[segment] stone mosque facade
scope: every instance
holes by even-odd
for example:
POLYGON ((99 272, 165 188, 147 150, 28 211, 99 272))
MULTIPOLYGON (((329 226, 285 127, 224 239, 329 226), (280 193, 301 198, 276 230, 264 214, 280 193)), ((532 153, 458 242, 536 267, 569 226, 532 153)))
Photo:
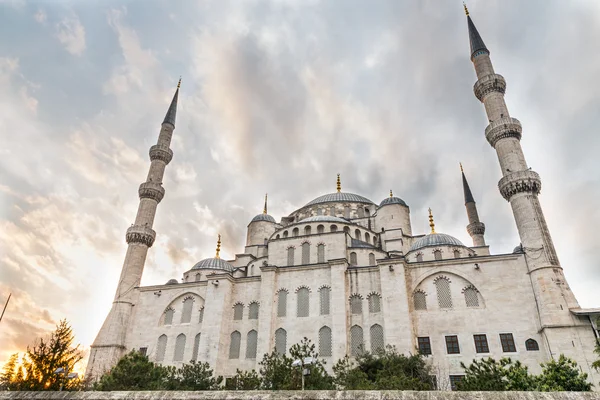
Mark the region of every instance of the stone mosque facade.
POLYGON ((139 286, 148 250, 157 235, 152 228, 157 207, 166 192, 162 186, 163 173, 173 156, 170 144, 175 125, 179 85, 161 127, 157 143, 150 148, 150 167, 147 179, 139 188, 140 203, 135 222, 126 232, 128 247, 113 305, 92 347, 86 376, 94 378, 111 368, 127 352, 136 348, 157 363, 176 366, 195 360, 208 362, 218 375, 231 376, 238 370, 258 369, 263 355, 274 350, 283 353, 306 337, 312 340, 328 368, 345 355, 353 357, 363 351, 375 352, 389 344, 405 354, 421 351, 433 365, 439 382, 455 383, 463 373, 460 363, 483 357, 511 357, 539 373, 539 364, 563 354, 577 361, 580 368, 596 383, 600 377, 591 367, 598 328, 595 321, 600 315, 600 309, 582 309, 566 282, 538 198, 541 187, 540 176, 527 165, 520 143, 522 124, 510 115, 504 100, 506 80, 494 71, 489 52, 467 11, 471 56, 477 78, 473 94, 484 105, 489 121, 484 136, 497 153, 502 175, 497 187, 512 209, 522 243, 510 254, 492 254, 485 240, 485 226, 479 219, 475 200, 463 171, 462 178, 469 233, 474 243, 467 245, 448 234, 437 232, 430 210, 430 233, 412 232, 409 204, 392 194, 378 202, 342 190, 339 175, 335 192, 317 197, 278 221, 268 213, 266 198, 264 210, 248 223, 245 248, 230 261, 219 257, 220 237, 215 257, 203 259, 183 273, 181 281, 173 279, 162 285, 139 286))

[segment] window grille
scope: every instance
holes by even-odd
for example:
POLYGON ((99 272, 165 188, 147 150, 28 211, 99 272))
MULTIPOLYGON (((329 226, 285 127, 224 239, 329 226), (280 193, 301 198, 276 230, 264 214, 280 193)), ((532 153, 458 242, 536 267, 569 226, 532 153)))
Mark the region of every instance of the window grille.
POLYGON ((359 229, 356 229, 355 232, 355 239, 359 240, 363 240, 362 239, 361 233, 359 229))
POLYGON ((439 308, 452 308, 453 306, 451 294, 450 289, 450 282, 447 278, 443 277, 439 277, 435 282, 438 302, 439 308))
POLYGON ((147 354, 147 349, 149 348, 145 347, 140 347, 139 349, 139 353, 144 356, 148 355, 147 354))
POLYGON ((350 255, 350 265, 355 266, 357 265, 357 254, 355 252, 351 252, 350 255))
POLYGON ((376 354, 384 350, 384 337, 383 328, 380 324, 375 324, 370 327, 371 353, 376 354))
POLYGON ((281 289, 278 293, 278 297, 277 316, 280 317, 285 317, 287 313, 287 291, 281 289))
POLYGON ((295 251, 294 247, 289 247, 287 250, 287 265, 289 266, 293 266, 294 264, 294 251, 295 251))
POLYGON ((350 330, 350 348, 351 356, 356 356, 360 354, 364 351, 363 332, 362 328, 357 325, 353 325, 350 330))
POLYGON ((311 226, 309 225, 304 228, 304 235, 310 235, 311 233, 311 226))
POLYGON ((350 207, 348 206, 344 206, 344 218, 349 219, 350 219, 350 207))
POLYGON ((467 308, 468 307, 479 307, 479 301, 478 294, 476 289, 472 287, 471 287, 464 289, 464 296, 467 308))
POLYGON ((300 288, 297 292, 297 317, 309 317, 309 290, 306 288, 300 288))
POLYGON ((318 263, 324 263, 325 261, 325 245, 323 244, 319 244, 317 247, 318 263))
POLYGON ((158 338, 156 356, 156 362, 160 362, 164 361, 166 351, 167 341, 167 336, 163 334, 158 338))
POLYGON ((446 336, 445 338, 447 350, 447 354, 460 354, 460 348, 459 346, 458 337, 454 335, 452 336, 446 336))
POLYGON ((336 207, 332 206, 330 208, 330 216, 336 216, 336 213, 335 208, 336 207))
POLYGON ((350 304, 351 314, 362 314, 362 300, 360 296, 358 295, 352 295, 350 298, 350 304))
POLYGON ((249 314, 248 319, 258 319, 259 313, 259 304, 256 302, 254 302, 249 305, 249 314))
POLYGON ((322 287, 319 292, 320 292, 320 315, 329 315, 330 311, 330 288, 326 287, 322 287))
POLYGON ((171 308, 170 308, 165 311, 164 321, 164 325, 172 325, 173 321, 174 314, 174 310, 171 308))
POLYGON ((204 311, 204 307, 201 307, 199 311, 199 315, 198 322, 201 323, 203 322, 204 311))
POLYGON ((529 339, 525 342, 526 346, 526 350, 529 351, 539 351, 539 346, 537 342, 533 339, 529 339))
POLYGON ((195 276, 195 281, 200 281, 201 279, 201 274, 199 273, 198 272, 195 276))
POLYGON ((454 257, 455 258, 460 258, 460 252, 459 250, 455 250, 453 251, 454 257))
POLYGON ((183 361, 184 354, 186 341, 186 336, 183 334, 179 334, 176 338, 175 348, 174 352, 173 361, 174 361, 178 362, 183 361))
POLYGON ((246 359, 254 359, 256 358, 257 350, 257 334, 258 334, 256 330, 252 330, 247 333, 246 351, 246 359))
POLYGON ((277 353, 282 355, 285 354, 286 350, 287 333, 284 328, 280 328, 276 330, 275 335, 275 349, 277 353))
POLYGON ((418 337, 418 345, 419 353, 423 355, 431 355, 432 353, 430 339, 429 337, 418 337))
POLYGON ((369 253, 369 265, 373 266, 376 265, 376 261, 374 253, 369 253))
POLYGON ((302 242, 302 263, 303 265, 310 264, 310 245, 308 242, 304 242, 303 244, 302 242))
POLYGON ((366 243, 370 243, 370 235, 369 233, 365 233, 365 241, 366 243))
POLYGON ((191 360, 196 361, 198 358, 199 345, 201 336, 201 333, 199 333, 195 336, 194 340, 194 344, 193 347, 192 356, 191 360))
POLYGON ((413 296, 414 302, 414 306, 415 310, 427 310, 426 294, 422 291, 416 291, 413 296))
POLYGON ((332 332, 330 328, 324 325, 319 331, 319 356, 326 357, 332 356, 332 332))
POLYGON ((377 294, 372 294, 368 299, 369 308, 369 312, 372 313, 377 313, 381 311, 380 306, 380 296, 377 294))
POLYGON ((337 232, 337 225, 331 225, 330 230, 332 232, 337 232))
POLYGON ((239 303, 234 305, 234 309, 233 318, 235 320, 242 320, 243 318, 243 308, 244 308, 243 304, 239 303))
POLYGON ((473 334, 476 351, 478 353, 489 353, 489 348, 486 335, 484 334, 477 334, 479 335, 474 335, 473 334))
POLYGON ((456 391, 457 389, 457 384, 463 380, 464 375, 451 375, 449 376, 450 380, 451 388, 452 391, 456 391))
POLYGON ((416 261, 419 262, 423 262, 423 255, 422 253, 418 253, 416 257, 416 261))
POLYGON ((237 359, 239 358, 240 348, 241 336, 240 332, 236 331, 233 331, 230 336, 230 340, 229 359, 237 359))
POLYGON ((512 333, 503 333, 505 334, 500 334, 501 343, 503 351, 504 352, 516 352, 516 348, 514 340, 512 333))
POLYGON ((292 232, 292 236, 295 237, 299 236, 299 230, 298 228, 294 228, 292 232))
POLYGON ((183 308, 181 318, 181 323, 190 323, 191 321, 191 316, 194 302, 194 298, 186 298, 183 302, 183 308))
POLYGON ((442 260, 442 254, 441 250, 435 250, 434 253, 434 259, 437 260, 442 260))
POLYGON ((358 216, 359 218, 363 218, 364 216, 364 209, 362 207, 358 207, 357 210, 358 216))

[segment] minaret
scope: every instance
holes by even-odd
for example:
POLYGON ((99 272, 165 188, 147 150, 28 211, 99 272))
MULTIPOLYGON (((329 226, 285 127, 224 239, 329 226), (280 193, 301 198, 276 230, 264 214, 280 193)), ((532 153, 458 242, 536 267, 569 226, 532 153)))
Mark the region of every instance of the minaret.
POLYGON ((568 308, 580 307, 565 280, 542 210, 538 197, 541 187, 540 176, 527 165, 520 143, 522 128, 518 120, 511 117, 504 100, 506 85, 505 79, 494 71, 490 57, 490 53, 478 32, 465 6, 470 42, 471 57, 478 79, 474 86, 474 94, 484 104, 489 123, 485 130, 486 138, 492 147, 496 150, 503 176, 498 183, 500 193, 510 203, 524 251, 535 295, 539 304, 540 320, 540 330, 548 336, 558 335, 561 328, 575 324, 568 308), (549 334, 550 329, 555 331, 549 334))
POLYGON ((465 202, 465 205, 469 222, 467 229, 468 233, 472 238, 474 247, 481 247, 486 246, 484 236, 485 230, 485 226, 479 219, 476 203, 474 199, 465 175, 462 164, 460 164, 465 202))
POLYGON ((166 165, 170 162, 173 156, 170 144, 175 125, 176 114, 179 91, 181 80, 179 80, 173 99, 162 124, 157 143, 150 148, 149 154, 151 162, 148 175, 146 181, 140 185, 138 192, 140 200, 135 222, 127 231, 125 237, 128 247, 112 307, 100 331, 91 347, 91 351, 86 373, 86 377, 96 378, 109 369, 130 349, 126 349, 126 335, 129 328, 131 313, 137 299, 137 292, 133 289, 139 286, 148 250, 153 244, 156 234, 152 228, 158 203, 162 200, 165 193, 162 182, 166 165))

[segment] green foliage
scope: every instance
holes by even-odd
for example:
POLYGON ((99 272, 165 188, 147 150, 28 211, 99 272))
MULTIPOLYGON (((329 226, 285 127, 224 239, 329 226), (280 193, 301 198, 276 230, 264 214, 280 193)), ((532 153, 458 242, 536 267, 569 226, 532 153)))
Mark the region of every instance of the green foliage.
POLYGON ((261 378, 255 370, 247 371, 242 371, 237 368, 235 377, 227 379, 225 387, 228 390, 256 390, 260 389, 261 383, 261 378))
POLYGON ((172 371, 169 375, 169 390, 190 390, 194 391, 205 390, 217 390, 223 380, 222 376, 213 377, 213 371, 207 362, 200 362, 192 361, 188 364, 184 364, 178 370, 171 367, 172 371))
POLYGON ((61 320, 49 339, 41 338, 37 343, 27 349, 21 360, 21 364, 17 366, 18 354, 13 354, 4 366, 0 381, 0 386, 5 390, 13 390, 34 391, 47 390, 58 391, 62 386, 62 390, 79 390, 82 385, 81 379, 67 379, 67 374, 74 371, 76 365, 83 357, 78 345, 74 346, 74 338, 72 330, 65 320, 61 320), (55 373, 58 368, 63 368, 67 373, 55 373))
POLYGON ((591 384, 587 380, 587 374, 580 371, 577 367, 577 363, 561 354, 558 360, 552 360, 542 364, 542 374, 536 378, 537 384, 537 390, 546 392, 555 391, 591 391, 591 384))
POLYGON ((596 347, 595 348, 594 352, 598 355, 598 359, 592 363, 592 367, 596 369, 598 371, 600 371, 600 339, 597 339, 596 347))
POLYGON ((268 354, 264 354, 263 358, 259 363, 260 367, 259 371, 262 379, 261 387, 266 390, 289 390, 293 389, 292 378, 292 365, 293 360, 284 354, 280 354, 273 350, 274 351, 268 354))

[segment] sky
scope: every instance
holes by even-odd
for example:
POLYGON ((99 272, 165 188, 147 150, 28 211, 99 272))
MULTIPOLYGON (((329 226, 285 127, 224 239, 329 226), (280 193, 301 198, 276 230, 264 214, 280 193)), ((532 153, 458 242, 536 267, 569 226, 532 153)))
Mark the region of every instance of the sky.
MULTIPOLYGON (((317 196, 335 191, 336 174, 341 173, 343 191, 360 194, 378 203, 392 190, 409 204, 414 234, 428 233, 427 207, 433 209, 437 229, 470 244, 459 166, 462 162, 477 204, 492 254, 510 253, 519 241, 510 206, 498 193, 499 163, 484 134, 488 118, 471 90, 476 79, 470 59, 466 20, 460 0, 386 1, 325 0, 229 1, 138 0, 52 1, 0 0, 0 215, 0 303, 13 294, 0 328, 0 363, 52 330, 59 319, 68 319, 82 348, 88 350, 109 310, 126 250, 125 231, 134 222, 138 201, 137 191, 149 168, 148 148, 154 144, 180 75, 182 81, 171 162, 164 177, 165 196, 158 209, 154 227, 158 238, 148 254, 142 285, 159 284, 180 276, 198 261, 214 255, 217 232, 223 236, 222 257, 229 258, 243 251, 247 223, 262 210, 264 192, 269 192, 269 213, 279 220, 317 196)), ((496 71, 506 77, 508 110, 523 123, 522 144, 528 164, 542 176, 541 202, 565 275, 582 307, 600 307, 597 231, 600 224, 600 134, 600 85, 596 76, 600 68, 600 2, 593 0, 470 0, 467 6, 490 52, 496 71)))

